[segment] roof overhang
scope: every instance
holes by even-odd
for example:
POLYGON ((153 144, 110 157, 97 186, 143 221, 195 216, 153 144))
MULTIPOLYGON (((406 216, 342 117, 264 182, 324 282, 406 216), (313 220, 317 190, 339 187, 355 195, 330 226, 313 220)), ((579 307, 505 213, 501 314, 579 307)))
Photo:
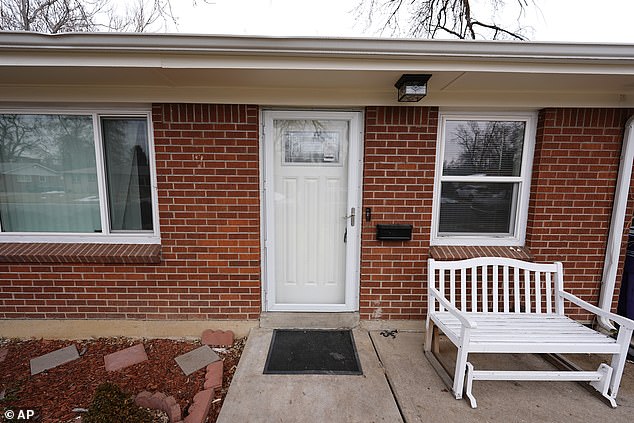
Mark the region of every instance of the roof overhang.
POLYGON ((0 101, 5 103, 36 102, 131 102, 138 103, 171 102, 236 103, 295 106, 338 106, 397 105, 394 83, 403 73, 431 73, 428 96, 416 104, 449 107, 499 107, 535 108, 563 106, 608 107, 634 107, 634 44, 582 44, 432 40, 245 37, 192 35, 91 33, 48 35, 29 33, 0 33, 0 101))

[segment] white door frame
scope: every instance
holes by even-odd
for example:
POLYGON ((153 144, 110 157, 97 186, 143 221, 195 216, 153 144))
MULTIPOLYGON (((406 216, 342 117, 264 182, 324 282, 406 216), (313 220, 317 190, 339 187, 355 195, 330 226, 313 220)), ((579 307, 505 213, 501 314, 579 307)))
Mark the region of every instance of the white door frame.
POLYGON ((325 111, 303 110, 261 110, 261 129, 260 156, 262 252, 262 311, 329 312, 350 312, 359 310, 359 298, 361 229, 363 215, 362 210, 363 128, 364 116, 362 111, 340 110, 325 111), (356 210, 355 225, 351 226, 350 218, 347 223, 345 304, 276 304, 275 263, 275 253, 274 238, 275 234, 274 195, 266 195, 273 192, 273 171, 274 167, 272 142, 273 136, 273 119, 349 120, 348 185, 348 213, 353 206, 356 210))

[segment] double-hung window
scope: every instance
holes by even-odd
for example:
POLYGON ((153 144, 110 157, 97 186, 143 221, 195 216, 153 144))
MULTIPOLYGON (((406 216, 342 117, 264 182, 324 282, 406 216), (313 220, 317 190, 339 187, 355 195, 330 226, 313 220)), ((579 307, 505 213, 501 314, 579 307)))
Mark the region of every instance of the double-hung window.
POLYGON ((432 233, 432 245, 524 245, 536 120, 534 114, 457 114, 447 113, 440 116, 437 155, 432 233))
POLYGON ((24 240, 35 242, 155 242, 159 240, 150 120, 148 112, 119 113, 69 112, 0 111, 0 241, 24 240))

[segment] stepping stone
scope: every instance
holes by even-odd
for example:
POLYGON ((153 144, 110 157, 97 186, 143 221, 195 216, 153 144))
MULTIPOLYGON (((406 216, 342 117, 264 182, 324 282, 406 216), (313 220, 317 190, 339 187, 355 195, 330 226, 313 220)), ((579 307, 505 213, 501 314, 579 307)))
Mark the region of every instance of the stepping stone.
POLYGON ((143 344, 138 344, 131 347, 104 356, 105 367, 108 372, 119 370, 142 362, 148 360, 148 357, 143 344))
POLYGON ((188 375, 216 361, 220 361, 220 357, 208 346, 204 345, 192 351, 175 358, 176 362, 185 374, 188 375))
POLYGON ((3 348, 1 349, 0 350, 0 363, 1 363, 5 360, 8 353, 8 348, 3 348))
POLYGON ((31 374, 32 375, 38 374, 42 372, 80 358, 75 344, 67 347, 59 349, 50 353, 34 358, 30 360, 31 374))

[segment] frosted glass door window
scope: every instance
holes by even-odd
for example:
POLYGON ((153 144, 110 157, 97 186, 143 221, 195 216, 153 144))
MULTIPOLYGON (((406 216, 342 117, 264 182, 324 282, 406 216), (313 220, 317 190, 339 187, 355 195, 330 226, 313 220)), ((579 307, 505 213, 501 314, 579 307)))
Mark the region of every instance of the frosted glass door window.
POLYGON ((0 114, 0 221, 3 232, 53 232, 86 233, 101 232, 100 210, 92 115, 54 115, 0 114))
POLYGON ((110 225, 111 231, 136 231, 153 229, 152 216, 151 185, 148 150, 147 121, 142 118, 102 118, 101 122, 103 135, 108 193, 110 225))

